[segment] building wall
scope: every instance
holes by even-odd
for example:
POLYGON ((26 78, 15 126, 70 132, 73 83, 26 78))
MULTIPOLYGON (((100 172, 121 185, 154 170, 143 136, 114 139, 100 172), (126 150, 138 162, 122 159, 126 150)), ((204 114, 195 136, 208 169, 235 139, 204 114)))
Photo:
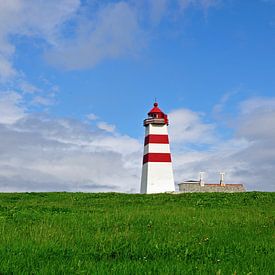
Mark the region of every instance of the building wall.
POLYGON ((224 192, 228 193, 239 192, 245 192, 245 189, 243 185, 241 184, 227 184, 224 186, 218 185, 212 184, 214 185, 208 184, 210 185, 206 184, 203 186, 202 186, 198 183, 183 183, 179 184, 179 192, 224 192))

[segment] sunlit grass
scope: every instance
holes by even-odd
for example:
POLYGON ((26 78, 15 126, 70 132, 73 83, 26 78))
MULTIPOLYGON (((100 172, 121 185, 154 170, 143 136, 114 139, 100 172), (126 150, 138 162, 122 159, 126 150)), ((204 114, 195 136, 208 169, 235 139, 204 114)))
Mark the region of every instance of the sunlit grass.
POLYGON ((104 194, 60 193, 0 194, 0 273, 55 274, 164 274, 275 274, 274 261, 274 227, 275 193, 253 193, 222 194, 218 193, 209 194, 155 195, 132 195, 108 193, 104 194))

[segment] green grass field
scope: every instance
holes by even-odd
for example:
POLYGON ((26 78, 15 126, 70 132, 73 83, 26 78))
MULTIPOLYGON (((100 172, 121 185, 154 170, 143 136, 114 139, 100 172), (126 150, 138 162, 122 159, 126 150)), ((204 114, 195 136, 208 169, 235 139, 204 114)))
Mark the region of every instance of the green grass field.
POLYGON ((0 274, 172 274, 275 274, 274 216, 275 206, 275 193, 266 193, 252 192, 231 194, 215 193, 199 193, 175 195, 164 194, 156 195, 138 195, 107 193, 28 193, 0 194, 0 274))

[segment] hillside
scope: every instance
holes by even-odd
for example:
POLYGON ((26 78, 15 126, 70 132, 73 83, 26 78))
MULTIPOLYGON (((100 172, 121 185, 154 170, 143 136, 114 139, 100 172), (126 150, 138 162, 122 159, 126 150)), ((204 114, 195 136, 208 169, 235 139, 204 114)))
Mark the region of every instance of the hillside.
POLYGON ((171 274, 275 274, 274 261, 275 256, 274 231, 275 193, 266 193, 253 192, 232 194, 214 193, 203 194, 199 193, 175 195, 164 194, 158 195, 137 195, 109 193, 28 193, 0 194, 0 273, 51 274, 171 274))

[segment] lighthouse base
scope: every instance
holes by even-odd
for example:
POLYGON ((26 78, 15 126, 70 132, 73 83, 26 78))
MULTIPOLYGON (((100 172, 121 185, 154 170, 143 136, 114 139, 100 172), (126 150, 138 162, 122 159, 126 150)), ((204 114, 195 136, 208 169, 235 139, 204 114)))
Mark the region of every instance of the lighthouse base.
POLYGON ((148 162, 144 164, 143 165, 142 171, 141 186, 141 193, 144 194, 160 193, 171 192, 175 191, 174 179, 173 176, 172 163, 162 162, 164 163, 158 162, 148 162))

